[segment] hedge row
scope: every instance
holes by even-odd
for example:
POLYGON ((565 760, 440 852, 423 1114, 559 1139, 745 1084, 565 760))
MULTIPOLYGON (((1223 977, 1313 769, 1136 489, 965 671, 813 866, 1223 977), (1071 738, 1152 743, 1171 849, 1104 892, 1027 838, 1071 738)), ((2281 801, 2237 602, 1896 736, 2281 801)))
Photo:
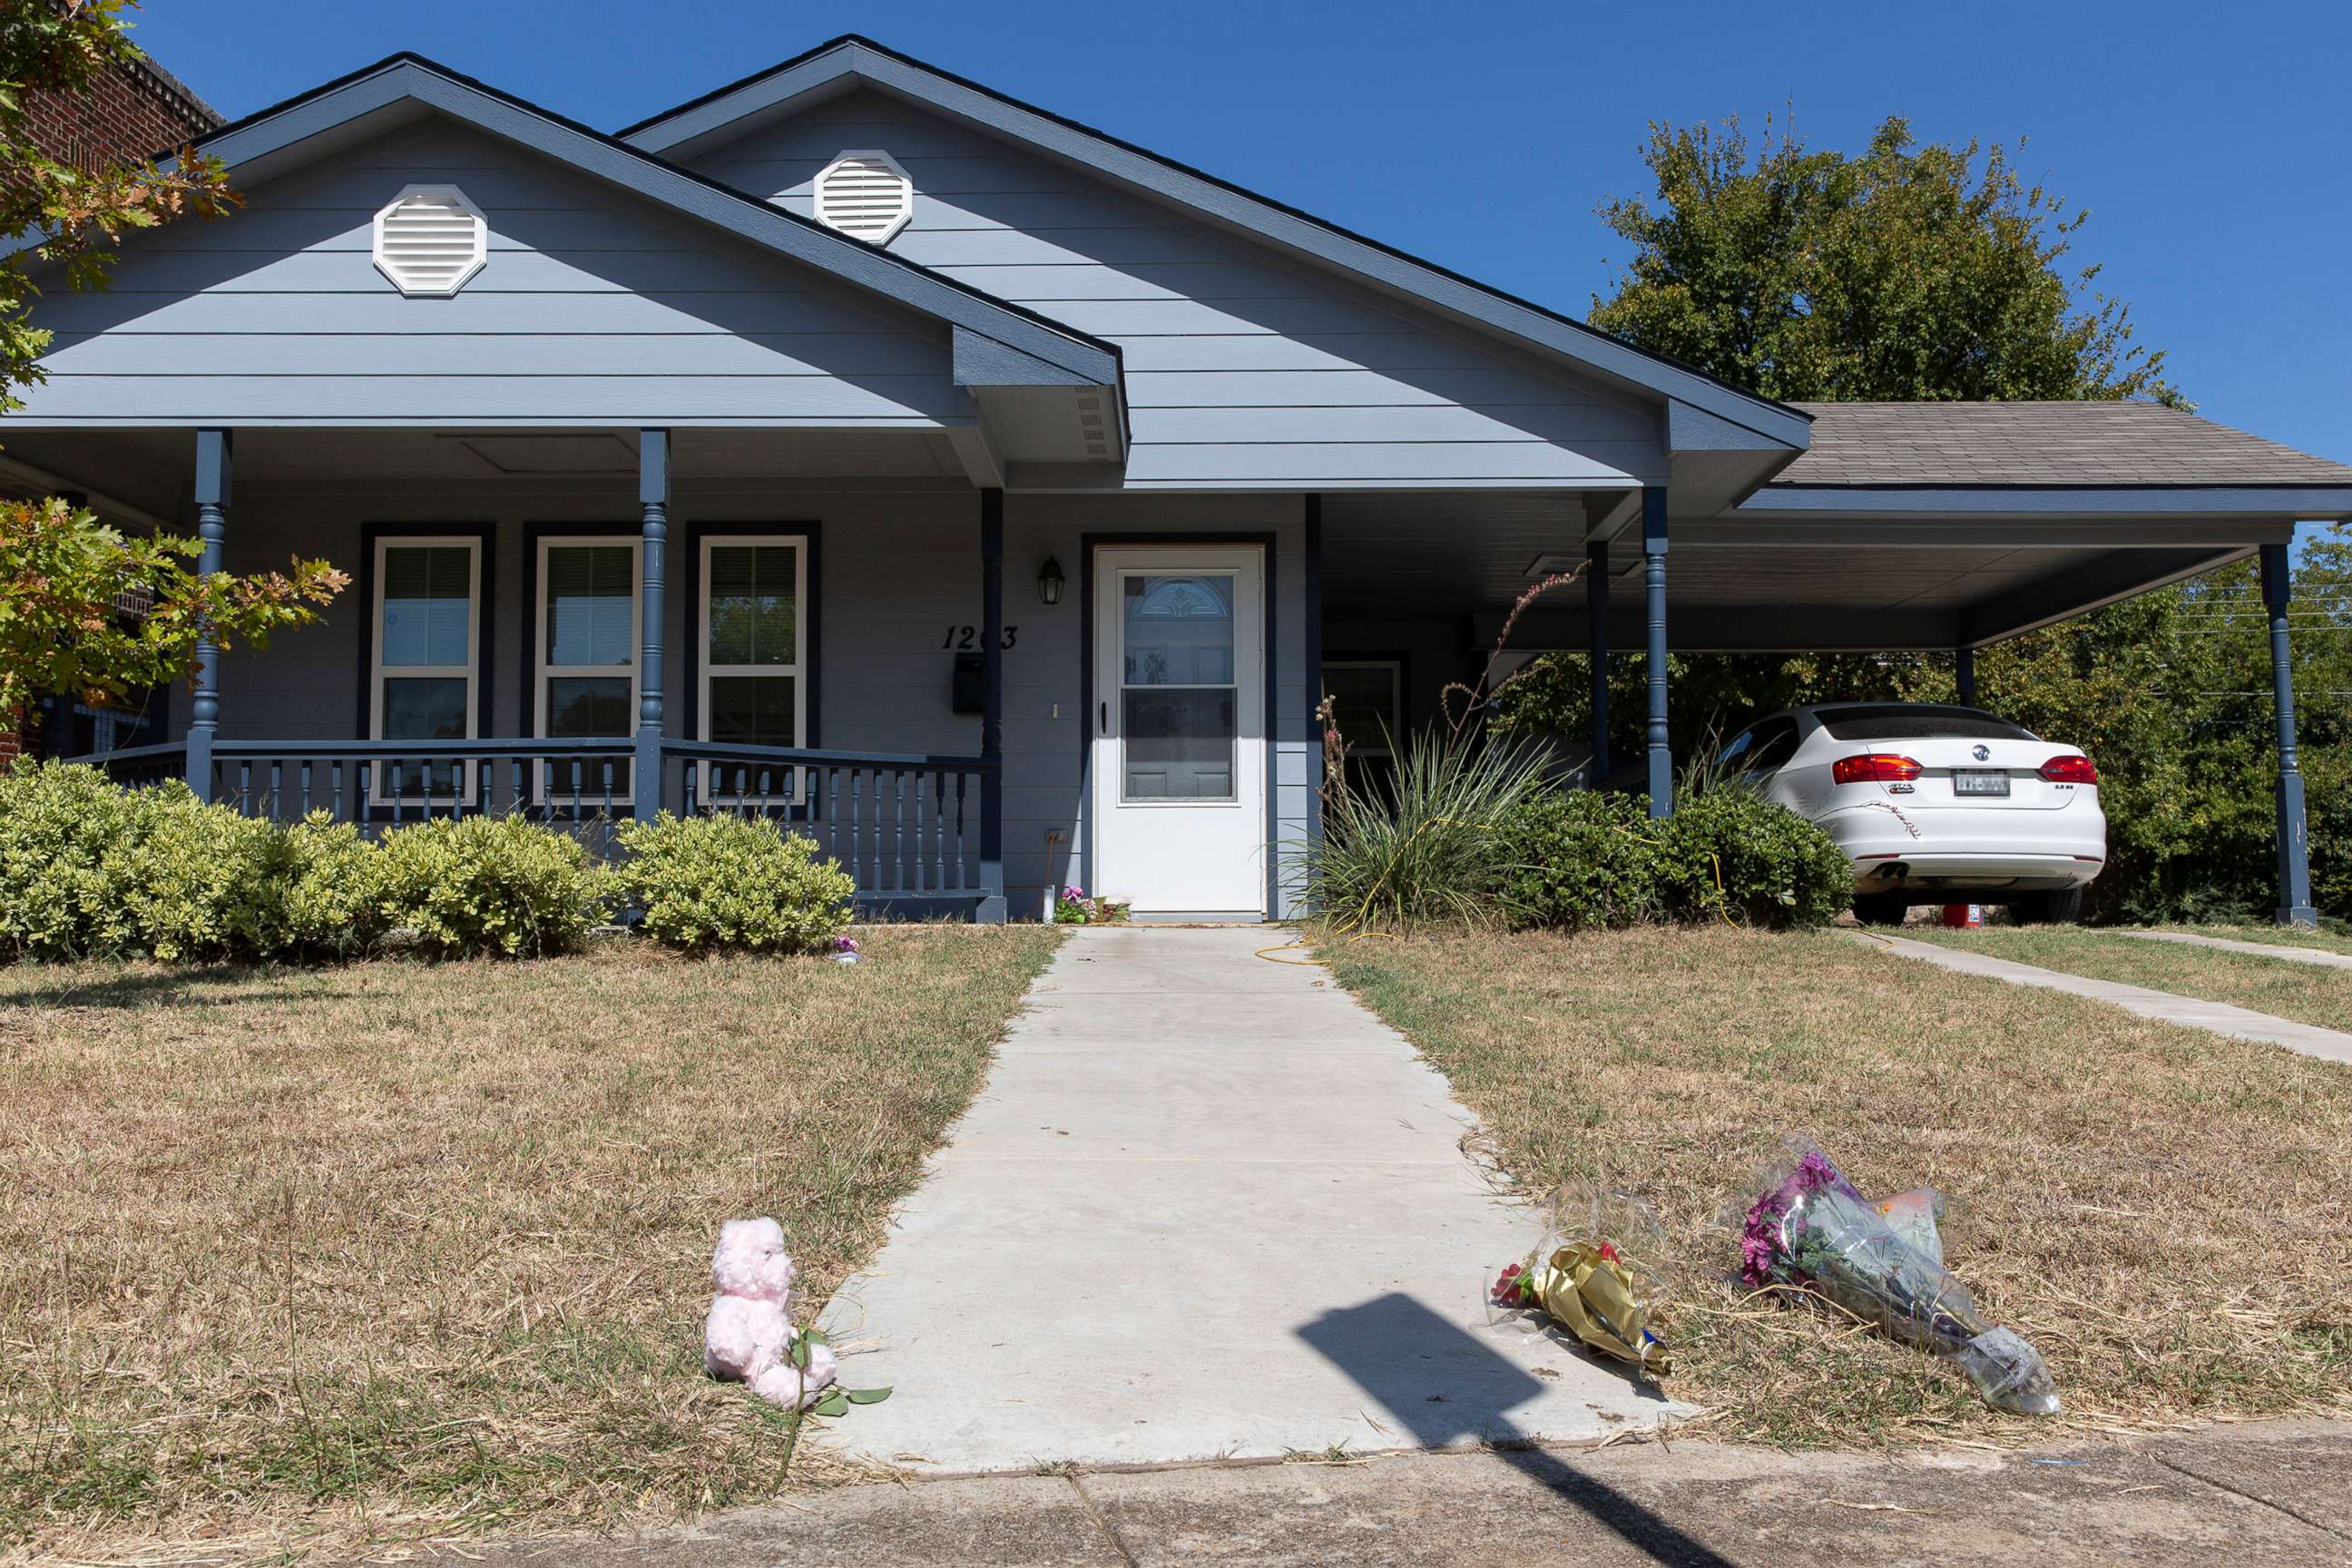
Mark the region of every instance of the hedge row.
POLYGON ((595 863, 575 839, 520 815, 441 819, 392 829, 374 841, 321 814, 285 826, 200 802, 182 784, 125 791, 89 767, 20 763, 0 774, 0 955, 42 960, 136 956, 168 961, 332 959, 365 955, 399 933, 433 956, 539 956, 573 951, 620 910, 637 909, 643 933, 683 950, 816 951, 848 924, 852 879, 772 822, 715 816, 624 824, 616 835, 627 856, 612 868, 595 863))

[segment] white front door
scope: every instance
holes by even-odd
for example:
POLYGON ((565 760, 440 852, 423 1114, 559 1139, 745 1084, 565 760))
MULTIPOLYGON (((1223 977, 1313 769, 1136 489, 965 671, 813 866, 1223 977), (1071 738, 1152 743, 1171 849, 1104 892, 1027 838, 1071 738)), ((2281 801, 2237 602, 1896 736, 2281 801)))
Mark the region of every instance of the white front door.
POLYGON ((1131 900, 1136 913, 1258 919, 1265 913, 1266 861, 1264 552, 1258 547, 1102 547, 1094 560, 1096 739, 1092 761, 1094 860, 1088 892, 1131 900))

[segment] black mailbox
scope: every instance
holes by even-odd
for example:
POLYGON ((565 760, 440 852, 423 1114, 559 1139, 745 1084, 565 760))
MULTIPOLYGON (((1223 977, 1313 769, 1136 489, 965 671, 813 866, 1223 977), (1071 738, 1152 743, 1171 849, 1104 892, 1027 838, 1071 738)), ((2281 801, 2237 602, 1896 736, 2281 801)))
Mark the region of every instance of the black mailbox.
POLYGON ((951 692, 951 711, 958 716, 980 716, 983 711, 982 656, 977 652, 955 654, 951 692))

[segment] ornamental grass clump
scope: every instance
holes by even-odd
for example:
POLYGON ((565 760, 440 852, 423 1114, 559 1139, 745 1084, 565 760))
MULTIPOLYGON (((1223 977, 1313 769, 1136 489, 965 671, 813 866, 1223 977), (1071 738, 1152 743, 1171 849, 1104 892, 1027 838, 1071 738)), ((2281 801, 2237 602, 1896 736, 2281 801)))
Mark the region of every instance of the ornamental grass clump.
POLYGON ((673 947, 698 953, 725 949, 780 952, 826 952, 850 923, 854 879, 835 862, 819 858, 813 840, 783 831, 774 821, 720 814, 681 817, 664 811, 654 821, 624 823, 616 837, 629 856, 617 871, 616 885, 623 899, 641 909, 638 931, 673 947))
POLYGON ((378 906, 390 924, 413 931, 419 946, 435 956, 538 957, 575 951, 608 914, 615 891, 612 872, 593 861, 578 840, 518 814, 436 820, 392 829, 380 840, 378 906))
POLYGON ((1340 931, 1407 930, 1432 925, 1492 926, 1503 918, 1502 895, 1509 857, 1505 828, 1515 808, 1542 784, 1542 752, 1424 730, 1397 749, 1392 778, 1362 790, 1339 783, 1327 791, 1322 842, 1307 849, 1305 892, 1318 915, 1340 931))

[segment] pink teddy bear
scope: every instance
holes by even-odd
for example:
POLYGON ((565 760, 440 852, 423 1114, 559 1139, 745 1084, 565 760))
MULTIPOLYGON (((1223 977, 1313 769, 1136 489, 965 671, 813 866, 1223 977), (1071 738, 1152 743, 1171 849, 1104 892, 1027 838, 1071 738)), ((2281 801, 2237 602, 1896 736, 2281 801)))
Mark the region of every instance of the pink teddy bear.
POLYGON ((772 1217, 727 1221, 722 1226, 712 1264, 715 1291, 706 1331, 706 1371, 715 1378, 747 1383, 757 1395, 787 1407, 813 1405, 837 1373, 835 1357, 827 1345, 810 1342, 805 1368, 793 1363, 795 1334, 789 1319, 794 1268, 785 1250, 782 1227, 772 1217))

